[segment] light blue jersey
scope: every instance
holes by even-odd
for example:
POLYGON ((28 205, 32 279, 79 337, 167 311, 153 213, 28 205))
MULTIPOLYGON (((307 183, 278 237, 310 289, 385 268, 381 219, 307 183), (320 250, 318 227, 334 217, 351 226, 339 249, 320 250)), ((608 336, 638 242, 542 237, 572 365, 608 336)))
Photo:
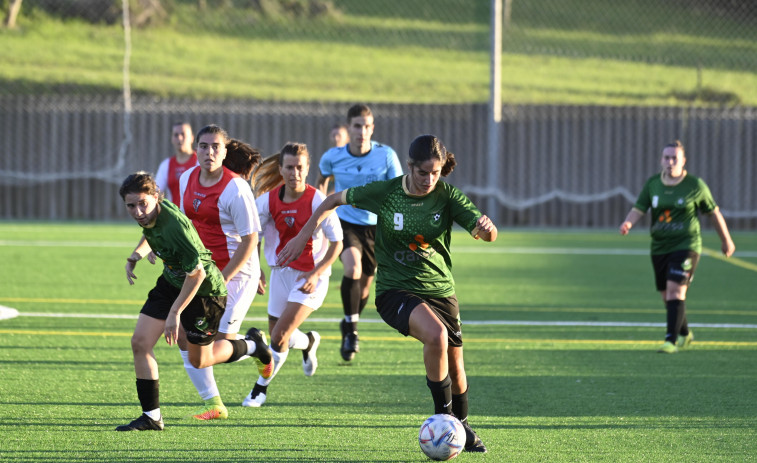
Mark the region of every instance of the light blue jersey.
MULTIPOLYGON (((349 151, 349 144, 342 147, 331 148, 322 155, 319 164, 320 172, 323 177, 334 176, 334 191, 342 191, 352 187, 361 186, 375 181, 388 180, 402 175, 402 167, 396 153, 391 147, 372 141, 370 151, 362 156, 354 156, 349 151)), ((375 214, 349 205, 337 207, 337 214, 341 220, 358 225, 376 225, 377 219, 375 214)))

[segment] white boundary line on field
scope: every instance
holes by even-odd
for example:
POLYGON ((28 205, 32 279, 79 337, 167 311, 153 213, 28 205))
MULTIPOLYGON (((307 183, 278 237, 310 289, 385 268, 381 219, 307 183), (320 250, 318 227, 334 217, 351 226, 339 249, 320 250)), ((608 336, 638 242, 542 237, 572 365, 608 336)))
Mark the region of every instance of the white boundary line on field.
MULTIPOLYGON (((490 320, 488 321, 463 321, 463 325, 475 326, 492 325, 523 326, 576 326, 599 327, 665 327, 665 323, 631 322, 595 322, 573 321, 528 321, 506 320, 490 320)), ((59 313, 17 312, 18 316, 23 317, 66 318, 122 319, 137 319, 137 314, 91 314, 59 313)), ((714 328, 757 329, 757 324, 716 324, 690 323, 689 326, 695 328, 714 328)), ((307 322, 324 323, 338 323, 340 318, 308 318, 307 322)), ((359 323, 385 323, 381 319, 361 319, 359 323)), ((243 320, 258 322, 267 320, 267 318, 259 317, 247 317, 243 320)))
POLYGON ((0 306, 0 320, 7 319, 15 318, 15 317, 19 316, 19 312, 15 309, 3 306, 0 306))

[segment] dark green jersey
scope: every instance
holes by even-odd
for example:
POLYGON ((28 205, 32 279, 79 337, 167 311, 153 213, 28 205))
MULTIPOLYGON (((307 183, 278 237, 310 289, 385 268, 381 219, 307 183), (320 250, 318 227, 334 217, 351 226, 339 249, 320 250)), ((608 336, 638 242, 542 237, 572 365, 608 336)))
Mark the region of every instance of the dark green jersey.
POLYGON ((173 286, 178 288, 182 287, 187 273, 193 271, 201 263, 207 275, 196 294, 200 296, 223 296, 227 294, 223 276, 212 260, 210 251, 205 248, 190 220, 171 201, 160 201, 160 210, 153 228, 143 228, 143 233, 153 252, 162 259, 164 264, 163 273, 164 278, 173 286))
POLYGON ((680 250, 690 250, 701 254, 701 233, 698 213, 712 213, 717 207, 709 189, 705 182, 697 177, 687 174, 681 182, 673 186, 665 186, 660 173, 648 179, 643 188, 634 206, 644 213, 651 208, 651 224, 650 231, 652 239, 651 248, 651 255, 665 254, 680 250))
POLYGON ((438 297, 448 297, 454 294, 454 282, 451 271, 450 246, 452 222, 457 223, 469 232, 473 230, 477 220, 482 214, 464 194, 452 185, 439 181, 433 191, 423 196, 410 195, 405 187, 406 175, 386 181, 379 181, 346 190, 343 197, 348 204, 375 213, 378 217, 375 244, 375 250, 378 267, 376 285, 378 294, 390 289, 404 289, 419 295, 438 297))

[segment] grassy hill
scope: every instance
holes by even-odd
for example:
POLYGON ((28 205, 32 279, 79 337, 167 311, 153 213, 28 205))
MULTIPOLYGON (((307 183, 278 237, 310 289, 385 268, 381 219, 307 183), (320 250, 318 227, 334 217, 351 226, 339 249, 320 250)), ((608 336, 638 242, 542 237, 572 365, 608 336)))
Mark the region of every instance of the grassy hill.
MULTIPOLYGON (((333 0, 322 15, 295 14, 281 9, 255 10, 243 5, 275 3, 237 0, 206 0, 210 7, 198 12, 196 0, 164 0, 168 16, 159 24, 131 30, 130 84, 133 92, 161 96, 200 98, 242 98, 288 101, 352 101, 434 103, 486 102, 489 94, 489 0, 382 1, 333 0)), ((678 105, 695 104, 757 105, 757 29, 752 18, 731 14, 714 15, 681 2, 586 0, 513 0, 511 22, 504 39, 503 70, 503 99, 512 104, 678 105)), ((121 25, 103 25, 55 18, 26 6, 15 30, 0 30, 0 94, 79 93, 118 92, 123 82, 124 34, 121 25)))

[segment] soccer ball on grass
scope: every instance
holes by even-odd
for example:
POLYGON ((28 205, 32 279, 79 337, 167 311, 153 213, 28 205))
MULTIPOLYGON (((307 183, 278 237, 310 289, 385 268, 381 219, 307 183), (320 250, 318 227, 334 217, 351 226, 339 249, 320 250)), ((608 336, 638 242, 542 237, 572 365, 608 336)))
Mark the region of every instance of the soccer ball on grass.
POLYGON ((439 461, 446 461, 455 457, 463 450, 466 440, 466 435, 465 430, 462 424, 456 417, 446 414, 436 414, 428 418, 422 425, 419 432, 419 442, 421 450, 431 459, 439 461))

